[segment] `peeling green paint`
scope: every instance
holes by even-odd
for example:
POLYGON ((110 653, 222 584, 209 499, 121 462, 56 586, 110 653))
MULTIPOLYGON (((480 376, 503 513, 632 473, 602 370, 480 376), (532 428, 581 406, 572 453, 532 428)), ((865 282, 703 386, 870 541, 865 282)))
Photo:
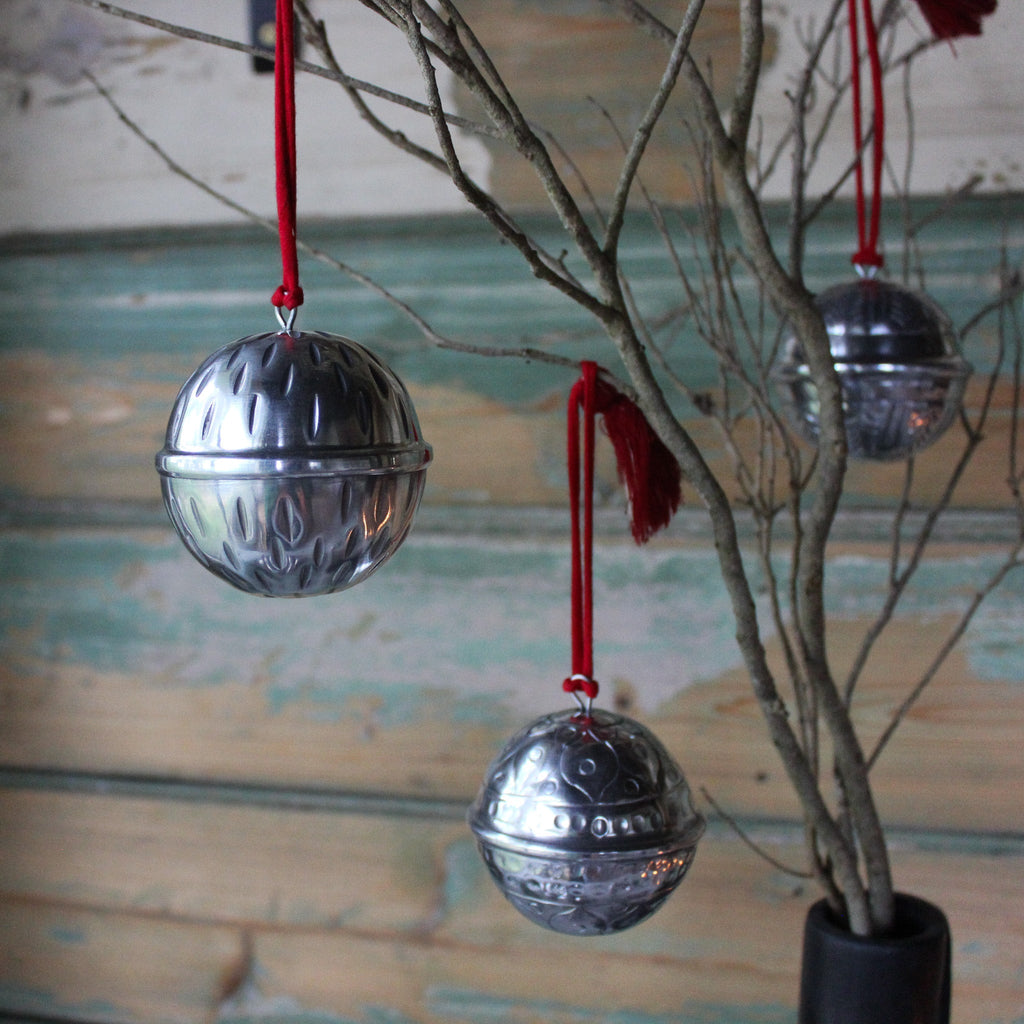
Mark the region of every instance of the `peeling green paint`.
POLYGON ((618 1007, 605 1008, 526 998, 511 998, 464 990, 438 987, 428 992, 428 1008, 439 1017, 451 1021, 471 1021, 477 1024, 528 1024, 542 1019, 548 1024, 793 1024, 794 1012, 791 1008, 776 1006, 739 1006, 732 1004, 715 1005, 682 1000, 679 1011, 668 1014, 660 1014, 618 1007))
MULTIPOLYGON (((101 233, 75 238, 8 241, 0 258, 0 294, 7 312, 0 334, 0 349, 15 351, 43 343, 52 355, 72 352, 101 360, 158 352, 193 353, 196 359, 239 336, 275 329, 269 307, 275 244, 272 235, 247 227, 182 231, 101 233)), ((498 242, 489 226, 473 215, 302 225, 302 236, 318 248, 338 253, 408 302, 440 332, 477 345, 539 345, 568 354, 578 353, 581 339, 587 342, 588 356, 615 365, 614 351, 590 318, 563 295, 535 280, 516 252, 498 242)), ((403 316, 382 299, 315 260, 306 259, 303 272, 307 299, 302 322, 373 345, 407 381, 419 384, 464 382, 475 392, 510 404, 532 405, 566 383, 549 369, 519 360, 491 360, 434 349, 403 316)), ((930 289, 957 323, 965 320, 991 285, 1004 241, 1013 263, 1024 246, 1024 235, 1007 227, 1021 222, 1022 197, 960 201, 915 239, 931 273, 930 289)), ((654 319, 680 302, 681 289, 658 234, 644 215, 630 219, 621 247, 623 263, 634 278, 634 292, 643 309, 654 319)), ((838 204, 817 218, 810 235, 806 271, 809 287, 822 288, 849 273, 850 206, 838 204)), ((705 347, 688 335, 670 341, 690 386, 698 390, 715 382, 714 368, 705 347)), ((554 218, 533 216, 525 224, 554 253, 564 248, 565 239, 554 218)), ((690 212, 669 216, 681 236, 680 257, 692 274, 697 268, 685 231, 690 212)), ((991 364, 995 347, 984 338, 970 356, 980 371, 991 364)), ((787 209, 781 204, 769 212, 775 231, 785 232, 787 209)), ((914 216, 924 215, 936 202, 925 198, 914 203, 914 216)), ((569 255, 567 266, 587 280, 586 267, 569 255)))
MULTIPOLYGON (((441 705, 455 722, 497 724, 515 707, 531 707, 544 692, 557 700, 569 657, 569 550, 567 542, 436 536, 410 539, 386 568, 353 592, 298 602, 266 601, 233 591, 195 565, 170 531, 8 531, 0 535, 0 653, 23 674, 37 674, 59 664, 101 673, 143 671, 150 686, 207 687, 240 682, 259 688, 270 714, 297 713, 316 721, 349 719, 373 726, 399 725, 429 717, 441 705)), ((595 557, 595 656, 601 677, 622 679, 635 687, 642 705, 654 708, 690 684, 714 678, 740 664, 733 637, 734 624, 712 551, 600 544, 595 557)), ((1017 572, 990 598, 962 641, 973 672, 992 681, 1024 679, 1024 647, 1016 641, 1024 610, 1024 573, 1017 572)), ((959 613, 998 563, 996 555, 935 559, 923 567, 899 614, 936 618, 959 613)), ((848 618, 873 615, 884 598, 889 563, 883 557, 834 558, 827 577, 830 615, 848 618)))
POLYGON ((62 1000, 51 991, 0 981, 0 1006, 5 1017, 21 1014, 36 1016, 46 1020, 57 1019, 76 1021, 131 1022, 133 1018, 131 1012, 106 1000, 94 999, 69 1002, 62 1000))
POLYGON ((51 928, 49 933, 50 937, 61 944, 70 945, 75 945, 83 943, 87 941, 87 934, 85 930, 77 927, 63 926, 56 926, 51 928))

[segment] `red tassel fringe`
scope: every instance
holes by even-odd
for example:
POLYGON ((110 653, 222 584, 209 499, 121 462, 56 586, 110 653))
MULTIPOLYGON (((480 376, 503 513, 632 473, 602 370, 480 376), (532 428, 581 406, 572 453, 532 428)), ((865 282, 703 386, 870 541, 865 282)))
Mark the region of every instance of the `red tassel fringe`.
POLYGON ((637 544, 643 544, 668 523, 681 503, 681 470, 676 460, 654 431, 640 409, 599 372, 596 383, 596 410, 603 418, 605 430, 615 451, 619 477, 626 489, 629 500, 632 535, 637 544))
POLYGON ((936 37, 943 39, 952 39, 964 36, 977 36, 982 34, 982 18, 995 12, 998 0, 917 0, 922 13, 936 37))

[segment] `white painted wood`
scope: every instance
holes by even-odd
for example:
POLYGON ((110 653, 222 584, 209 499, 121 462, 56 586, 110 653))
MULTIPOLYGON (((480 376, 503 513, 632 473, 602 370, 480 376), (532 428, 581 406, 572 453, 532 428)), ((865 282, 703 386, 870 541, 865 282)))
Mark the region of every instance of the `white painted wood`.
MULTIPOLYGON (((239 202, 273 216, 272 76, 252 74, 248 57, 173 37, 60 0, 3 0, 4 40, 0 42, 0 232, 219 222, 233 217, 219 204, 174 175, 122 125, 77 71, 83 62, 114 92, 119 103, 182 164, 239 202)), ((940 193, 979 173, 986 189, 1024 188, 1024 109, 1018 48, 1024 37, 1024 5, 1004 0, 980 39, 960 40, 954 51, 940 46, 920 60, 913 82, 918 137, 911 181, 915 193, 940 193)), ((334 84, 300 75, 298 85, 300 177, 299 204, 301 217, 402 214, 463 209, 464 203, 444 176, 395 151, 360 121, 334 84)), ((343 66, 352 74, 413 95, 422 95, 419 74, 400 37, 354 2, 319 3, 317 13, 326 19, 343 66)), ((767 70, 758 113, 769 141, 783 129, 789 112, 785 94, 800 58, 799 29, 822 10, 821 0, 785 0, 770 7, 770 21, 778 33, 778 56, 767 70)), ((248 37, 246 0, 130 0, 128 7, 238 40, 248 37)), ((907 128, 898 79, 889 81, 887 150, 896 174, 903 178, 907 128)), ((814 185, 825 188, 851 159, 849 132, 840 129, 824 152, 814 185)), ((479 141, 464 138, 460 144, 468 170, 486 184, 489 158, 479 141)), ((402 112, 397 124, 417 139, 430 140, 429 128, 420 115, 402 112)), ((774 198, 786 195, 789 162, 784 160, 767 193, 774 198)), ((903 41, 925 32, 915 11, 903 41)))
MULTIPOLYGON (((7 41, 0 46, 0 232, 219 222, 234 218, 224 207, 169 171, 116 117, 78 70, 83 62, 114 95, 124 110, 180 164, 238 202, 269 217, 275 214, 273 148, 273 76, 252 73, 249 56, 186 40, 58 0, 8 0, 2 5, 7 41)), ((445 176, 399 154, 362 123, 336 84, 300 74, 296 80, 299 165, 299 211, 301 217, 389 214, 461 209, 463 203, 445 176)), ((395 91, 420 95, 421 78, 400 36, 356 3, 320 5, 343 67, 354 76, 381 82, 395 91)), ((133 0, 124 5, 156 18, 232 39, 248 40, 247 0, 133 0)), ((424 116, 400 110, 393 121, 413 138, 427 142, 432 136, 424 116)), ((469 173, 486 175, 487 158, 482 146, 470 140, 462 146, 469 173)))
MULTIPOLYGON (((960 187, 972 175, 981 175, 983 191, 1021 190, 1024 186, 1024 78, 1019 52, 1024 40, 1024 5, 1014 0, 1002 0, 995 14, 985 20, 982 37, 963 38, 952 45, 939 45, 917 59, 909 82, 913 104, 913 125, 908 121, 902 74, 887 76, 885 99, 885 151, 890 166, 884 189, 891 195, 893 173, 903 186, 911 128, 915 137, 910 179, 910 190, 916 194, 938 194, 960 187)), ((771 26, 777 33, 778 57, 765 72, 757 112, 767 141, 779 138, 790 118, 786 92, 794 86, 793 70, 802 64, 804 51, 801 41, 830 5, 818 0, 783 0, 767 6, 771 26)), ((846 170, 854 154, 849 103, 840 107, 829 143, 823 150, 817 172, 812 178, 812 192, 828 188, 846 170)), ((907 0, 908 20, 901 26, 894 53, 902 53, 931 36, 914 2, 907 0)), ((783 160, 766 193, 774 197, 786 196, 791 165, 783 160)), ((870 117, 870 90, 865 73, 864 89, 865 117, 870 117)), ((843 67, 849 64, 846 31, 841 34, 843 67)), ((832 56, 823 63, 831 70, 832 56)), ((844 194, 853 195, 852 182, 844 194)))

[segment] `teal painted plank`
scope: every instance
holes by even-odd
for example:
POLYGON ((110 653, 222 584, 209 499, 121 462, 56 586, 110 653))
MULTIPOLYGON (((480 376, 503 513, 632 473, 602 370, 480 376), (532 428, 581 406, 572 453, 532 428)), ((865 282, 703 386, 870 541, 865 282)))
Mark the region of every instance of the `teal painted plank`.
MULTIPOLYGON (((427 819, 434 822, 464 823, 468 807, 464 801, 360 793, 325 787, 320 788, 197 779, 193 780, 79 771, 20 769, 0 766, 0 792, 24 790, 140 801, 172 801, 177 803, 256 808, 275 811, 383 817, 396 821, 400 819, 427 819)), ((1009 871, 1017 860, 1024 862, 1024 832, 985 832, 943 828, 937 823, 928 827, 892 826, 886 830, 892 844, 900 850, 952 856, 1005 859, 1009 871)), ((467 833, 466 842, 455 843, 445 855, 444 905, 456 906, 477 884, 482 871, 479 856, 467 833)), ((784 840, 795 848, 803 841, 803 825, 789 820, 745 815, 736 821, 747 838, 766 845, 784 840)), ((707 823, 705 835, 723 842, 737 839, 734 826, 714 816, 707 823)))
MULTIPOLYGON (((276 328, 268 300, 278 275, 273 237, 257 228, 90 236, 77 240, 8 240, 0 259, 0 295, 8 312, 0 329, 0 349, 14 351, 43 345, 50 353, 73 352, 102 359, 176 350, 197 358, 237 337, 276 328)), ((488 226, 472 216, 308 225, 303 236, 377 279, 428 319, 439 331, 471 344, 514 347, 526 343, 615 365, 614 353, 593 322, 565 297, 534 280, 516 252, 499 244, 488 226)), ((564 387, 563 375, 516 360, 495 361, 435 351, 404 318, 381 299, 312 259, 303 259, 307 303, 300 313, 300 326, 343 334, 372 345, 411 381, 422 384, 466 382, 474 391, 502 401, 531 404, 564 387)), ((972 199, 923 232, 920 241, 934 294, 957 322, 964 321, 993 289, 1001 243, 1009 245, 1011 262, 1020 263, 1024 249, 1024 197, 972 199)), ((638 214, 624 239, 622 256, 644 310, 655 319, 682 301, 682 292, 657 236, 644 216, 638 214)), ((811 231, 807 265, 808 284, 816 289, 849 276, 852 210, 841 204, 829 211, 811 231)), ((685 334, 672 350, 684 377, 697 389, 714 383, 713 366, 704 348, 685 334)), ((527 219, 541 241, 558 254, 564 247, 563 237, 549 218, 527 219)), ((970 353, 980 371, 991 365, 992 339, 985 335, 970 353)), ((696 264, 681 225, 678 246, 691 272, 696 264)), ((771 210, 779 237, 784 230, 785 210, 771 210)), ((567 264, 586 280, 586 269, 570 257, 567 264)), ((935 201, 917 200, 914 210, 925 213, 935 201)), ((752 299, 753 285, 741 278, 741 290, 752 299)), ((891 268, 898 272, 899 254, 891 253, 891 268)))
MULTIPOLYGON (((202 569, 166 529, 0 530, 0 765, 94 773, 414 796, 444 801, 470 799, 497 746, 528 719, 568 704, 560 685, 569 668, 569 556, 564 537, 541 539, 414 533, 390 563, 358 588, 328 597, 276 602, 238 593, 202 569)), ((628 542, 599 544, 595 568, 595 664, 605 706, 621 705, 663 735, 696 785, 708 784, 738 812, 788 816, 794 803, 757 714, 733 639, 734 625, 710 549, 699 544, 638 549, 628 542)), ((878 782, 888 821, 1005 831, 1023 762, 1013 739, 1021 713, 1022 652, 1012 633, 1024 614, 1022 579, 1013 576, 970 628, 952 662, 881 765, 878 782), (966 797, 952 805, 935 772, 961 772, 966 797), (950 684, 966 688, 958 705, 950 684)), ((958 549, 937 558, 905 612, 896 618, 883 659, 907 645, 908 661, 923 666, 995 556, 958 549)), ((828 578, 832 641, 845 653, 879 603, 887 562, 880 554, 838 557, 828 578)), ((876 735, 913 681, 876 658, 859 696, 869 738, 876 735)))
MULTIPOLYGON (((9 241, 0 261, 0 291, 9 313, 0 325, 0 503, 8 519, 33 522, 33 501, 154 504, 159 500, 152 455, 161 445, 171 404, 181 384, 211 351, 244 334, 276 328, 267 300, 265 260, 274 240, 264 233, 235 229, 9 241)), ((435 350, 382 300, 314 262, 306 282, 309 300, 301 315, 313 325, 347 333, 379 350, 409 384, 438 459, 427 479, 426 504, 563 504, 563 402, 575 371, 520 359, 492 359, 435 350)), ((513 251, 498 244, 485 224, 467 217, 316 225, 311 238, 367 267, 461 342, 508 347, 529 343, 572 357, 590 356, 616 366, 609 343, 569 301, 531 278, 513 251)), ((965 205, 942 230, 929 228, 922 239, 950 312, 959 320, 994 291, 999 240, 1006 236, 1018 260, 1024 244, 1017 226, 1023 202, 980 200, 965 205)), ((986 446, 955 500, 1006 507, 1005 470, 991 466, 1006 447, 1010 386, 1000 383, 986 446)), ((625 241, 624 258, 637 269, 637 294, 655 316, 679 302, 680 292, 652 230, 641 226, 625 241)), ((856 466, 848 476, 847 506, 890 503, 901 486, 899 467, 856 466)), ((662 338, 683 377, 697 390, 714 385, 716 372, 704 346, 668 325, 662 338)), ((809 269, 821 283, 849 273, 841 217, 833 211, 815 243, 809 269)), ((677 394, 678 411, 727 482, 731 474, 711 425, 691 412, 677 394)), ((916 478, 920 495, 936 493, 940 468, 956 445, 953 430, 944 441, 943 454, 920 459, 916 478)), ((970 346, 969 356, 982 371, 994 359, 994 318, 989 319, 970 346)), ((537 234, 560 246, 549 220, 537 220, 537 234)))
MULTIPOLYGON (((0 790, 30 790, 110 797, 218 805, 223 807, 242 806, 289 811, 386 816, 390 818, 424 818, 436 821, 463 822, 468 805, 461 801, 447 801, 425 798, 362 794, 337 789, 227 782, 199 779, 190 780, 62 770, 40 770, 0 767, 0 790)), ((998 849, 1013 849, 1012 841, 997 843, 998 849)))
MULTIPOLYGON (((455 719, 492 723, 504 719, 510 706, 560 699, 560 682, 568 666, 570 549, 565 543, 414 535, 373 579, 338 595, 292 602, 261 600, 234 590, 197 566, 169 529, 164 531, 6 532, 0 535, 0 651, 10 665, 31 676, 55 661, 101 673, 140 670, 164 686, 201 687, 258 678, 268 714, 280 714, 298 701, 310 715, 340 716, 369 694, 379 698, 383 723, 408 722, 425 712, 437 689, 456 695, 455 719)), ((695 682, 714 678, 740 664, 733 637, 734 625, 713 552, 660 546, 642 550, 625 543, 600 545, 595 558, 595 655, 600 675, 633 680, 642 706, 651 710, 695 682)), ((1010 641, 1024 609, 1024 571, 1017 571, 986 604, 965 640, 969 663, 981 679, 1024 679, 1024 652, 1010 641)), ((937 558, 922 567, 900 613, 908 617, 952 615, 965 607, 979 583, 998 565, 998 554, 937 558)), ((828 604, 834 619, 853 619, 874 613, 884 597, 889 563, 884 557, 860 555, 834 558, 828 575, 828 604)))
MULTIPOLYGON (((309 715, 343 716, 366 695, 379 699, 382 724, 413 721, 426 712, 439 689, 457 696, 450 713, 469 722, 499 722, 526 692, 562 704, 561 681, 568 667, 569 551, 564 543, 413 537, 371 581, 332 597, 290 602, 260 600, 231 589, 195 564, 169 530, 157 532, 9 533, 0 537, 0 647, 10 664, 31 675, 55 661, 101 673, 139 669, 166 686, 200 687, 258 678, 268 714, 280 714, 298 703, 309 715)), ((599 554, 596 581, 598 658, 608 676, 650 677, 643 700, 650 707, 698 678, 710 678, 737 664, 730 616, 709 553, 641 552, 630 546, 610 546, 599 554), (697 660, 679 650, 678 622, 686 622, 697 660)))

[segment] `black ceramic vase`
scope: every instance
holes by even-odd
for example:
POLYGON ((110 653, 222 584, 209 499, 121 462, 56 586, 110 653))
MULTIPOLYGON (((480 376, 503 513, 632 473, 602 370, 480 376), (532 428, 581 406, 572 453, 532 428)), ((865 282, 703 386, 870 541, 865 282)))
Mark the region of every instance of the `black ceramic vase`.
POLYGON ((894 931, 883 937, 864 938, 853 935, 835 916, 823 899, 810 908, 805 926, 798 1024, 950 1024, 951 937, 947 920, 939 908, 917 897, 897 894, 894 931))

